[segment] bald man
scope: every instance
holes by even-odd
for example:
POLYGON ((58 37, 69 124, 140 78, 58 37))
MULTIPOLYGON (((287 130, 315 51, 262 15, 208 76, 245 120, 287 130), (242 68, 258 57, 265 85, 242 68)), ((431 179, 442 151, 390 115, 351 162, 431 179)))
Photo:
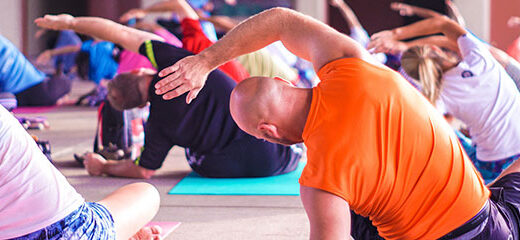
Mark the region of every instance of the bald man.
MULTIPOLYGON (((261 13, 243 22, 214 45, 195 56, 185 58, 160 73, 165 78, 156 84, 157 92, 165 98, 173 98, 188 91, 187 102, 192 101, 203 86, 208 72, 220 64, 239 55, 259 49, 274 41, 281 40, 289 50, 313 63, 322 82, 313 89, 298 89, 276 79, 266 78, 252 78, 242 81, 233 91, 230 104, 232 115, 240 128, 252 135, 276 143, 290 144, 304 141, 308 149, 308 161, 300 179, 302 201, 310 221, 310 239, 347 239, 349 234, 358 239, 517 239, 520 196, 520 162, 516 162, 491 185, 489 190, 465 153, 450 127, 427 100, 396 72, 377 63, 365 49, 354 41, 320 22, 289 9, 275 8, 261 13)), ((432 33, 428 26, 424 26, 425 34, 432 33)))

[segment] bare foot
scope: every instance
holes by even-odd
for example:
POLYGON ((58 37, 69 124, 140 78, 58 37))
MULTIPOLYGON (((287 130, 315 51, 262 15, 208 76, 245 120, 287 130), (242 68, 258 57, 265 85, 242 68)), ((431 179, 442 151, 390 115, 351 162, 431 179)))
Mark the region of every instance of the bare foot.
POLYGON ((95 176, 99 176, 103 174, 103 169, 105 165, 108 161, 100 155, 95 153, 86 153, 84 156, 85 158, 83 162, 85 167, 85 168, 90 175, 95 176))
POLYGON ((162 239, 160 235, 162 231, 161 227, 156 225, 154 226, 148 227, 144 227, 139 230, 136 234, 129 239, 130 240, 160 240, 162 239))

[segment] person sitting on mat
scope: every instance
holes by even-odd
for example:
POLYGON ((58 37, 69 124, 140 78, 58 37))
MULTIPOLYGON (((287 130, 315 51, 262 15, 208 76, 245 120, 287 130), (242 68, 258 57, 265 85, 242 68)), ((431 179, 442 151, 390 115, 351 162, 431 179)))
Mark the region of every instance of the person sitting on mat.
MULTIPOLYGON (((273 142, 288 144, 304 142, 307 147, 307 163, 300 179, 302 202, 309 218, 311 239, 348 239, 350 234, 356 239, 517 239, 520 195, 520 162, 515 162, 490 187, 492 195, 466 154, 449 125, 428 100, 396 72, 378 63, 365 49, 350 38, 314 19, 289 9, 273 8, 252 17, 240 24, 212 46, 197 55, 187 57, 162 70, 158 75, 164 78, 155 84, 157 94, 164 94, 162 98, 195 103, 200 100, 196 96, 211 87, 210 80, 206 81, 209 72, 220 64, 239 55, 259 49, 274 41, 280 40, 294 53, 312 62, 322 82, 313 89, 296 88, 276 79, 255 77, 241 81, 233 91, 230 102, 231 113, 240 128, 252 135, 273 142)), ((458 34, 449 37, 465 36, 462 29, 458 34)))
POLYGON ((65 96, 71 91, 71 80, 59 71, 49 76, 39 70, 29 62, 27 58, 7 39, 4 36, 0 35, 0 66, 0 92, 15 94, 18 106, 48 106, 61 104, 65 96))
MULTIPOLYGON (((96 154, 89 154, 85 160, 85 166, 91 175, 105 175, 140 178, 150 178, 162 164, 171 148, 176 145, 186 148, 187 159, 192 169, 201 176, 210 177, 257 177, 277 175, 295 170, 302 153, 298 146, 283 146, 260 140, 240 130, 231 117, 228 106, 230 94, 236 83, 221 71, 215 71, 210 75, 209 86, 201 94, 200 100, 188 105, 183 101, 166 101, 154 93, 153 85, 158 81, 157 75, 140 72, 118 74, 108 85, 109 89, 108 99, 112 107, 119 110, 133 108, 150 102, 150 113, 145 129, 145 145, 141 156, 136 160, 108 161, 96 154)), ((69 29, 119 44, 128 50, 141 53, 151 61, 158 70, 162 69, 171 63, 192 55, 189 51, 165 43, 159 36, 127 27, 105 19, 93 17, 81 17, 75 18, 69 15, 47 15, 34 21, 41 27, 56 29, 69 29)))
MULTIPOLYGON (((138 54, 122 49, 114 43, 103 41, 98 41, 89 40, 76 44, 62 45, 56 48, 43 51, 37 58, 36 63, 42 65, 47 64, 52 58, 70 54, 81 54, 75 59, 75 63, 82 78, 90 80, 98 84, 104 79, 109 80, 113 78, 116 73, 128 72, 135 69, 142 68, 154 69, 150 62, 144 57, 138 54)), ((160 36, 169 43, 179 47, 183 45, 175 36, 163 28, 156 24, 139 21, 134 27, 141 28, 160 36)), ((60 32, 69 32, 77 36, 74 32, 69 30, 60 32)))
MULTIPOLYGON (((410 41, 404 42, 387 40, 385 41, 381 41, 376 44, 373 41, 370 45, 374 52, 396 53, 400 55, 410 47, 424 45, 437 45, 447 51, 452 51, 451 55, 459 52, 459 50, 456 42, 448 41, 444 36, 434 35, 433 36, 425 37, 410 41)), ((507 73, 515 82, 519 90, 520 88, 520 64, 509 51, 507 53, 479 39, 480 41, 484 42, 495 59, 503 66, 507 73)), ((432 10, 397 2, 391 3, 391 8, 399 12, 403 16, 412 16, 416 15, 423 18, 439 17, 443 15, 432 10)), ((457 7, 451 0, 446 0, 447 9, 450 14, 448 16, 462 27, 466 28, 466 31, 470 32, 465 25, 465 21, 457 7)), ((399 70, 405 77, 409 77, 401 67, 399 70)))
MULTIPOLYGON (((118 73, 126 72, 141 68, 145 68, 155 70, 149 60, 141 55, 121 48, 115 44, 107 41, 99 41, 87 40, 78 44, 64 45, 56 48, 43 51, 38 57, 36 63, 41 65, 45 64, 53 58, 70 54, 76 54, 75 63, 78 74, 81 78, 93 81, 97 86, 91 91, 79 98, 75 105, 86 105, 95 106, 100 104, 106 96, 106 83, 110 80, 118 73)), ((182 46, 180 40, 163 28, 158 25, 140 21, 135 24, 135 28, 142 28, 162 37, 167 42, 176 46, 182 46)))
POLYGON ((377 46, 381 44, 425 35, 433 33, 443 33, 444 41, 454 46, 455 52, 460 52, 460 58, 451 56, 435 45, 430 44, 411 47, 403 53, 401 60, 402 66, 408 75, 417 80, 424 95, 434 104, 442 104, 446 111, 466 124, 469 130, 472 141, 476 148, 476 155, 470 155, 471 159, 486 181, 490 182, 494 179, 507 167, 520 157, 520 126, 517 121, 520 117, 520 94, 515 83, 505 69, 492 55, 488 46, 455 22, 443 16, 423 20, 413 24, 395 29, 382 31, 373 35, 371 45, 377 46))
MULTIPOLYGON (((55 70, 59 72, 62 72, 72 78, 76 77, 76 62, 77 52, 68 53, 62 54, 56 56, 52 56, 46 55, 49 53, 51 53, 52 49, 58 49, 65 46, 76 45, 80 45, 82 42, 81 38, 75 32, 68 30, 63 31, 59 31, 57 38, 53 45, 53 47, 42 52, 46 54, 40 54, 36 61, 36 65, 45 65, 51 62, 55 70), (48 57, 43 63, 41 57, 48 57)), ((52 34, 53 32, 46 29, 41 29, 36 32, 35 37, 37 39, 41 39, 43 35, 47 33, 52 34)))
POLYGON ((54 167, 38 147, 33 138, 29 135, 12 114, 0 106, 0 200, 1 204, 0 213, 0 239, 15 239, 20 240, 29 239, 125 239, 142 240, 158 239, 161 230, 158 226, 144 227, 154 216, 158 211, 160 199, 158 191, 151 185, 146 183, 134 183, 121 187, 98 202, 86 202, 67 181, 65 177, 54 167))

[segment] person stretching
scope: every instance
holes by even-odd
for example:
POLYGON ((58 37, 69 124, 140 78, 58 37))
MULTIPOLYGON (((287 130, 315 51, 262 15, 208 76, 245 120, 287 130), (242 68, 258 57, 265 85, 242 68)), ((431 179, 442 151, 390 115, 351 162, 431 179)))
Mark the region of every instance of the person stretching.
POLYGON ((464 122, 467 126, 474 145, 476 145, 476 156, 472 157, 474 164, 488 182, 496 178, 500 173, 504 169, 520 156, 520 126, 517 122, 520 117, 520 94, 514 82, 505 70, 490 52, 488 46, 479 40, 455 22, 443 16, 428 19, 403 27, 374 34, 372 44, 377 45, 384 42, 398 41, 404 39, 436 33, 443 33, 446 40, 457 46, 462 59, 451 57, 438 47, 433 45, 425 45, 412 47, 403 53, 401 60, 402 66, 408 75, 417 80, 423 93, 432 103, 443 105, 447 112, 464 122))
MULTIPOLYGON (((215 71, 211 74, 209 84, 212 85, 205 90, 199 100, 189 105, 182 101, 166 101, 154 93, 153 85, 158 81, 158 77, 145 71, 119 74, 109 84, 108 99, 112 107, 118 110, 133 108, 150 103, 150 112, 145 131, 145 143, 143 152, 137 160, 108 161, 95 154, 88 155, 84 163, 90 175, 106 175, 140 178, 150 178, 162 164, 171 148, 176 145, 186 148, 187 159, 192 169, 200 175, 206 177, 259 177, 277 175, 295 170, 302 153, 298 146, 288 147, 270 143, 255 138, 240 130, 231 117, 228 106, 231 92, 236 83, 221 71, 215 71)), ((37 26, 54 29, 68 29, 119 44, 129 51, 138 52, 145 56, 160 70, 166 67, 173 61, 177 61, 193 54, 186 50, 166 43, 157 35, 127 27, 105 19, 93 17, 74 17, 65 14, 56 16, 48 15, 36 20, 37 26)))
POLYGON ((6 38, 0 35, 0 65, 0 92, 7 92, 15 95, 19 106, 48 106, 62 103, 64 96, 70 92, 71 86, 71 79, 59 72, 49 76, 42 72, 32 65, 18 49, 6 38))
POLYGON ((156 84, 157 92, 167 99, 180 96, 182 100, 194 103, 198 101, 197 92, 201 93, 208 73, 222 63, 241 54, 259 49, 274 41, 280 40, 294 53, 312 62, 322 82, 312 89, 299 89, 272 78, 250 78, 239 83, 232 93, 230 104, 231 113, 240 128, 252 135, 273 142, 288 144, 304 142, 308 149, 308 161, 300 179, 302 202, 309 218, 311 239, 347 239, 350 233, 355 239, 473 239, 506 239, 517 238, 518 223, 516 218, 520 201, 520 164, 515 162, 490 188, 494 191, 492 197, 447 122, 427 100, 396 72, 380 64, 363 48, 353 40, 312 18, 289 9, 273 8, 252 17, 238 25, 219 41, 199 54, 184 58, 159 73, 164 78, 156 84))
POLYGON ((51 164, 36 144, 34 140, 11 114, 7 110, 0 106, 0 178, 0 201, 3 205, 0 209, 0 239, 14 239, 18 240, 31 239, 126 239, 141 240, 158 239, 161 230, 158 226, 142 227, 154 217, 158 210, 160 198, 158 192, 152 185, 145 183, 134 183, 121 187, 98 202, 86 202, 67 181, 65 177, 51 164))

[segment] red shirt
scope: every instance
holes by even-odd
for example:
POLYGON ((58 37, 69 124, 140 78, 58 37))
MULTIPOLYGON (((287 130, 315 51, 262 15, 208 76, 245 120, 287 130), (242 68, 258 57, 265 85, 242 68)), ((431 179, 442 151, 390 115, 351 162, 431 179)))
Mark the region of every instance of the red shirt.
MULTIPOLYGON (((187 18, 184 18, 181 23, 183 36, 182 42, 183 44, 183 48, 197 54, 213 44, 213 42, 207 38, 203 31, 199 21, 187 18)), ((238 62, 236 60, 232 60, 220 66, 219 69, 220 70, 228 75, 237 82, 249 77, 249 75, 245 68, 238 62)))

